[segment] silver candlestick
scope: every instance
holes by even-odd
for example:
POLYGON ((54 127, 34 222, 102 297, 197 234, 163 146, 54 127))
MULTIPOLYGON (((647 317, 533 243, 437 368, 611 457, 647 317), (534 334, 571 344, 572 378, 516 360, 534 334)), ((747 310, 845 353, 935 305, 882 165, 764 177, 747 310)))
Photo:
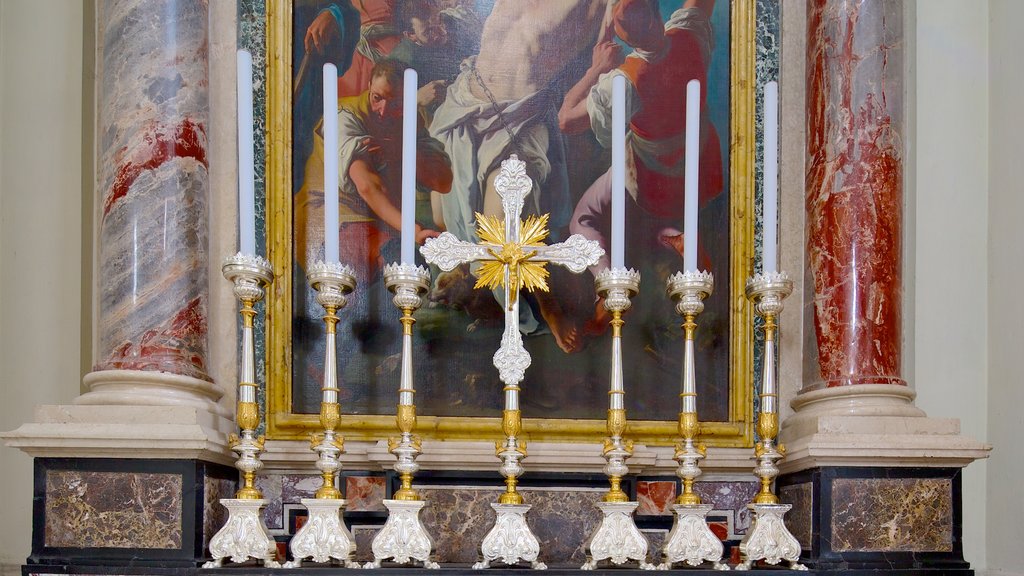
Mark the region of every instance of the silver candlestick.
POLYGON ((676 311, 684 320, 684 362, 678 427, 681 443, 676 445, 675 458, 679 464, 677 475, 682 479, 683 489, 672 508, 675 514, 674 523, 663 549, 662 569, 669 569, 676 563, 682 562, 690 566, 697 566, 710 561, 716 570, 728 570, 728 566, 721 562, 724 546, 707 525, 706 516, 713 506, 701 504, 701 499, 693 490, 694 481, 702 474, 698 463, 706 456, 705 446, 697 443, 700 428, 696 403, 695 346, 696 318, 704 309, 703 300, 713 292, 713 275, 705 271, 676 272, 668 279, 666 292, 676 303, 676 311))
POLYGON ((629 471, 624 461, 633 453, 632 441, 624 441, 622 436, 626 426, 622 357, 621 330, 624 323, 622 315, 631 305, 630 298, 639 291, 640 274, 633 269, 615 268, 602 270, 595 279, 597 293, 604 298, 604 306, 612 315, 612 361, 607 422, 608 437, 604 442, 603 454, 607 463, 604 470, 609 478, 610 489, 596 506, 602 511, 602 521, 586 544, 587 560, 580 568, 584 570, 594 570, 600 561, 607 560, 617 565, 636 560, 642 569, 655 569, 654 565, 647 561, 648 542, 636 526, 632 515, 639 503, 629 501, 627 494, 621 490, 621 480, 629 471))
POLYGON ((414 320, 413 313, 422 305, 423 297, 430 285, 430 275, 428 269, 410 264, 394 264, 384 267, 385 284, 394 294, 393 303, 402 313, 401 321, 403 328, 402 362, 396 420, 401 437, 389 439, 389 451, 398 458, 394 468, 400 478, 401 486, 392 499, 384 499, 383 504, 390 511, 385 525, 372 541, 373 561, 365 564, 364 568, 379 568, 384 560, 391 558, 398 564, 408 564, 418 561, 426 568, 435 569, 440 567, 432 558, 434 543, 421 520, 420 514, 426 503, 412 487, 413 475, 420 469, 415 459, 421 453, 421 440, 414 433, 416 422, 415 389, 413 373, 412 342, 414 320))
POLYGON ((243 322, 242 364, 237 398, 236 419, 240 429, 240 435, 230 434, 229 444, 239 457, 235 465, 242 475, 242 485, 233 499, 220 499, 228 511, 228 521, 211 539, 209 547, 212 560, 204 564, 204 568, 220 567, 226 557, 237 564, 254 557, 268 567, 280 567, 275 559, 276 544, 267 531, 260 511, 267 502, 255 484, 255 475, 263 466, 259 458, 264 446, 264 437, 254 435, 260 421, 256 393, 253 326, 256 314, 254 305, 264 297, 266 288, 273 281, 273 271, 269 262, 259 256, 239 252, 225 260, 222 270, 225 277, 234 284, 233 293, 241 304, 240 312, 243 322))
POLYGON ((335 484, 336 477, 341 468, 339 456, 344 452, 344 439, 335 431, 340 419, 340 408, 338 400, 337 358, 336 347, 337 312, 347 304, 347 295, 355 289, 356 283, 353 268, 340 263, 318 261, 308 268, 307 280, 317 293, 316 300, 325 309, 326 345, 320 417, 323 433, 314 434, 311 439, 311 449, 317 453, 316 467, 320 470, 323 482, 313 499, 302 499, 309 515, 306 522, 294 535, 289 546, 293 559, 285 567, 300 567, 303 560, 309 558, 318 563, 330 562, 333 558, 351 569, 361 566, 352 560, 356 547, 355 541, 342 520, 341 515, 346 502, 335 484))
POLYGON ((780 472, 776 463, 784 457, 785 449, 774 441, 779 431, 778 412, 778 396, 775 371, 775 349, 776 319, 783 309, 783 301, 793 290, 793 283, 784 272, 771 272, 753 275, 746 283, 746 296, 753 303, 756 314, 764 319, 765 342, 761 391, 757 428, 760 440, 755 446, 756 465, 754 471, 761 483, 760 490, 748 507, 753 513, 752 525, 740 544, 742 561, 737 567, 738 571, 749 569, 755 561, 762 560, 773 565, 786 560, 791 569, 806 570, 798 561, 801 549, 798 541, 786 528, 782 517, 792 506, 779 503, 779 499, 772 491, 771 484, 780 472))

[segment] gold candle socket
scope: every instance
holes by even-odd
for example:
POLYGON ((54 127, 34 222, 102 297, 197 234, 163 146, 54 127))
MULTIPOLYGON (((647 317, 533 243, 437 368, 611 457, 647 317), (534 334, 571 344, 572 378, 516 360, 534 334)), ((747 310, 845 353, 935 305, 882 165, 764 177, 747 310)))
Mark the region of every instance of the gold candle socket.
POLYGON ((676 301, 675 311, 683 318, 684 343, 683 366, 678 423, 678 431, 681 441, 676 447, 674 457, 679 464, 677 474, 682 480, 682 490, 675 504, 693 506, 701 504, 701 499, 693 490, 693 484, 700 475, 699 461, 706 456, 705 447, 697 442, 700 428, 696 405, 695 338, 697 325, 696 318, 704 309, 703 300, 713 292, 713 277, 711 273, 702 271, 677 272, 669 278, 666 285, 667 295, 676 301))
POLYGON ((236 417, 241 433, 229 435, 229 447, 240 456, 235 465, 242 474, 242 486, 235 495, 237 499, 256 500, 262 499, 262 494, 255 486, 255 475, 262 466, 259 456, 264 447, 264 437, 254 435, 260 421, 256 394, 254 346, 255 303, 264 297, 266 288, 273 281, 273 272, 269 262, 258 256, 239 252, 225 260, 222 269, 224 276, 234 284, 233 293, 241 304, 240 312, 243 323, 242 363, 239 381, 236 417))
POLYGON ((340 414, 336 342, 338 317, 336 313, 347 305, 347 295, 355 289, 356 281, 353 268, 340 263, 318 261, 309 267, 306 280, 317 293, 316 300, 325 310, 324 320, 326 335, 326 344, 320 413, 320 421, 324 432, 311 435, 311 449, 319 455, 315 465, 320 471, 323 480, 315 495, 316 499, 341 499, 342 495, 336 484, 336 477, 341 468, 339 457, 344 451, 344 439, 335 432, 341 418, 340 414))

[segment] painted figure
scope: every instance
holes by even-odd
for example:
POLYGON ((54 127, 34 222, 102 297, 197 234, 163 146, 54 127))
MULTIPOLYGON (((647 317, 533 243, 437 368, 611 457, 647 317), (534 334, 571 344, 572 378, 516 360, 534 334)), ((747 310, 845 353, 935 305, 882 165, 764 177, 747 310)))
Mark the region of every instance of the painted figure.
MULTIPOLYGON (((402 66, 393 60, 384 59, 372 68, 367 90, 356 96, 339 98, 339 173, 338 190, 341 228, 340 239, 347 261, 355 266, 359 282, 376 281, 381 263, 380 248, 401 230, 401 174, 402 66)), ((322 122, 317 131, 317 143, 307 168, 304 184, 296 199, 296 235, 297 257, 307 262, 317 258, 320 242, 307 237, 312 232, 323 227, 308 224, 322 222, 324 185, 322 170, 309 170, 309 166, 322 167, 323 153, 322 122)), ((449 159, 438 141, 430 137, 421 118, 417 146, 417 186, 445 194, 451 189, 452 175, 449 159)), ((416 241, 421 244, 425 238, 438 236, 438 231, 416 225, 416 241)))
MULTIPOLYGON (((626 162, 626 189, 632 201, 627 203, 630 225, 643 231, 630 237, 658 241, 655 245, 636 246, 634 250, 641 258, 660 244, 682 255, 684 239, 678 228, 683 218, 685 103, 680 96, 689 80, 701 81, 701 109, 706 112, 707 70, 713 43, 710 21, 714 0, 689 0, 663 24, 656 2, 648 0, 620 0, 614 7, 611 22, 615 34, 634 51, 623 60, 620 48, 611 38, 594 46, 592 64, 582 79, 567 93, 559 114, 560 128, 570 134, 591 129, 601 145, 609 147, 611 139, 611 86, 614 75, 626 77, 626 115, 628 119, 626 162)), ((570 223, 570 231, 600 242, 607 252, 610 224, 611 180, 610 169, 586 191, 576 207, 570 223)), ((702 117, 699 185, 699 199, 701 206, 723 190, 722 160, 717 132, 704 113, 702 117)), ((593 327, 605 327, 607 314, 599 301, 593 327)), ((592 270, 595 274, 609 265, 607 254, 592 270)), ((701 250, 701 268, 710 269, 710 258, 701 250)))

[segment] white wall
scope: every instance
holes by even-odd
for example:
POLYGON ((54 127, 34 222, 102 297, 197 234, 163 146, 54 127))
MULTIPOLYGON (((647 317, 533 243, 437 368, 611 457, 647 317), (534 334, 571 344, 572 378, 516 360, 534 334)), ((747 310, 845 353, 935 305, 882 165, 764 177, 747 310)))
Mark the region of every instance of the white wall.
MULTIPOLYGON (((82 77, 83 3, 52 0, 3 0, 0 4, 0 400, 0 430, 12 430, 27 420, 36 404, 68 402, 78 395, 81 375, 82 239, 82 77)), ((21 564, 29 553, 32 497, 32 465, 30 457, 12 448, 0 448, 0 564, 21 564)))
MULTIPOLYGON (((988 2, 952 0, 929 0, 916 2, 916 134, 910 135, 909 153, 916 157, 915 206, 907 206, 916 214, 915 276, 905 278, 907 290, 914 290, 914 315, 915 362, 914 371, 917 405, 933 417, 959 418, 964 435, 980 440, 987 440, 989 305, 986 291, 989 284, 988 241, 985 232, 989 223, 988 186, 989 120, 988 29, 988 2)), ((964 470, 964 554, 977 570, 986 567, 985 533, 986 461, 973 463, 964 470)))
POLYGON ((1024 428, 1024 367, 1021 363, 1024 346, 1024 304, 1019 293, 1024 281, 1024 235, 1020 223, 1024 210, 1024 184, 1021 179, 1020 167, 1024 151, 1021 138, 1024 133, 1024 114, 1020 111, 1024 97, 1024 68, 1019 59, 1024 50, 1024 38, 1019 27, 1024 20, 1024 3, 1019 0, 991 0, 989 18, 989 97, 990 131, 989 135, 988 278, 988 370, 989 384, 988 439, 995 447, 988 469, 987 490, 987 561, 991 572, 1024 574, 1020 561, 1020 537, 1024 532, 1024 507, 1021 487, 1024 482, 1024 451, 1021 447, 1021 432, 1024 428))

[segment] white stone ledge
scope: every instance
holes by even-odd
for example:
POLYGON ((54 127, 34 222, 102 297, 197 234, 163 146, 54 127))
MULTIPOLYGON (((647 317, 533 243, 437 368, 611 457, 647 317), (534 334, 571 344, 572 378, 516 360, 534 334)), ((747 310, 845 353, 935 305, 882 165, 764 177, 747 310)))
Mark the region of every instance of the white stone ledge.
POLYGON ((196 459, 231 465, 235 458, 227 446, 227 435, 234 431, 234 425, 230 420, 198 408, 186 406, 103 406, 81 405, 43 405, 36 409, 34 421, 24 424, 16 430, 0 434, 8 446, 16 447, 34 457, 196 459))

